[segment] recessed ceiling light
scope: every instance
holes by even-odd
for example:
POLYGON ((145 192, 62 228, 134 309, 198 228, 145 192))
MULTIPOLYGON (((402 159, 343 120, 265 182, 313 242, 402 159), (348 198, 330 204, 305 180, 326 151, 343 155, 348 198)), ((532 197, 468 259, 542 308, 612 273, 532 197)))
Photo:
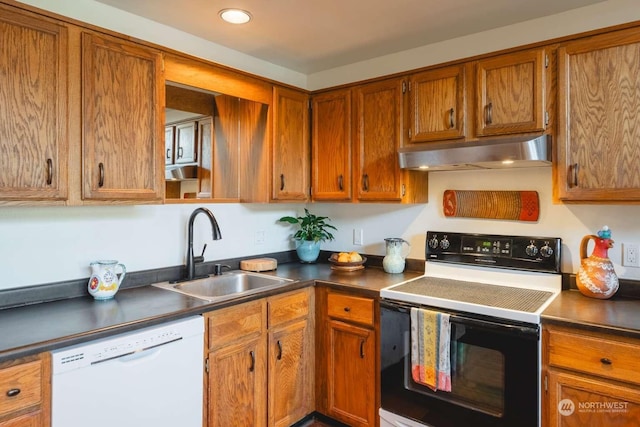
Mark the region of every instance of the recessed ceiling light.
POLYGON ((236 24, 243 24, 249 22, 251 19, 251 15, 249 12, 239 9, 224 9, 219 12, 219 16, 225 21, 229 23, 236 24))
POLYGON ((513 160, 509 159, 505 160, 504 161, 503 159, 502 164, 507 165, 513 164, 514 162, 513 160))

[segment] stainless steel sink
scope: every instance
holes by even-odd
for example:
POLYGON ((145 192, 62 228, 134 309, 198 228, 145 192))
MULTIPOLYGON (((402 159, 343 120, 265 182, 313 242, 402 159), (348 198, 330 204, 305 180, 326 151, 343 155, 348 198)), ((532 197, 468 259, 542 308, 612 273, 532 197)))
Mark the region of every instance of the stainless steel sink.
POLYGON ((177 283, 163 282, 153 284, 153 286, 181 293, 209 301, 218 301, 251 294, 266 290, 278 288, 292 282, 292 280, 269 275, 238 270, 226 272, 221 275, 177 283))

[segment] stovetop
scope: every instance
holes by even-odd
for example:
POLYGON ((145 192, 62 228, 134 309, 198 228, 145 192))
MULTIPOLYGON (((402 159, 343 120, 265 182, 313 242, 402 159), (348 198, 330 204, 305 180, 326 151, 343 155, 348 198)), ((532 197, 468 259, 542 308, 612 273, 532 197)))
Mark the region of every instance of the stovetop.
POLYGON ((421 277, 393 287, 395 292, 426 296, 433 298, 448 299, 463 303, 478 304, 503 309, 521 311, 529 313, 536 313, 548 299, 554 296, 554 292, 503 286, 430 277, 421 277))
POLYGON ((426 237, 426 254, 425 275, 381 290, 381 298, 411 303, 419 305, 531 323, 538 324, 542 312, 561 291, 560 256, 561 242, 559 238, 470 234, 429 231, 426 237))

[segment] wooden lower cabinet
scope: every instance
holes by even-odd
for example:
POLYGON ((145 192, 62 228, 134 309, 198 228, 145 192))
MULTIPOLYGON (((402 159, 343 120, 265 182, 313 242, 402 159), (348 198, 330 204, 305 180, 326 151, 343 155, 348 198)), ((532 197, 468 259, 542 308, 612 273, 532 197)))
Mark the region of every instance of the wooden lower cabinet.
POLYGON ((379 382, 378 329, 376 319, 377 304, 374 299, 331 290, 323 287, 318 287, 316 292, 317 304, 317 325, 316 346, 325 350, 317 353, 316 390, 317 395, 316 406, 319 412, 350 426, 361 427, 378 425, 377 411, 379 406, 379 382))
POLYGON ((313 288, 307 288, 233 306, 207 313, 207 380, 206 425, 213 427, 244 426, 251 427, 270 426, 290 426, 314 411, 314 370, 313 351, 314 347, 313 288))
POLYGON ((576 427, 587 426, 594 427, 627 426, 637 425, 640 418, 640 374, 637 369, 637 356, 640 351, 640 340, 573 328, 543 325, 543 426, 564 427, 576 427))
POLYGON ((266 374, 265 355, 266 343, 263 337, 224 347, 217 351, 210 353, 208 360, 210 385, 209 390, 209 426, 266 426, 264 385, 266 381, 266 374))
POLYGON ((0 364, 0 427, 48 427, 50 423, 50 403, 51 399, 50 388, 50 356, 48 352, 38 355, 19 359, 0 364))
POLYGON ((375 408, 375 340, 374 331, 366 328, 331 319, 328 323, 329 344, 328 355, 328 412, 330 416, 354 426, 374 426, 375 408))

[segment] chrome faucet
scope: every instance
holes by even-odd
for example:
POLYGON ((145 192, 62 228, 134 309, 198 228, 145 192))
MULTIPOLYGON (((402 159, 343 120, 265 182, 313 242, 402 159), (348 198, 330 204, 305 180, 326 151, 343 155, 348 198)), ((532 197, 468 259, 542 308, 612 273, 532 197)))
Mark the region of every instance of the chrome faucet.
POLYGON ((204 253, 206 249, 206 243, 203 248, 202 254, 198 256, 194 256, 193 245, 193 227, 196 216, 201 213, 205 214, 209 219, 212 229, 212 236, 213 240, 220 240, 222 237, 217 221, 211 211, 205 208, 201 207, 194 210, 189 218, 188 229, 188 236, 187 259, 186 264, 187 276, 185 280, 195 280, 193 279, 208 277, 207 275, 195 277, 195 264, 204 262, 204 253))

